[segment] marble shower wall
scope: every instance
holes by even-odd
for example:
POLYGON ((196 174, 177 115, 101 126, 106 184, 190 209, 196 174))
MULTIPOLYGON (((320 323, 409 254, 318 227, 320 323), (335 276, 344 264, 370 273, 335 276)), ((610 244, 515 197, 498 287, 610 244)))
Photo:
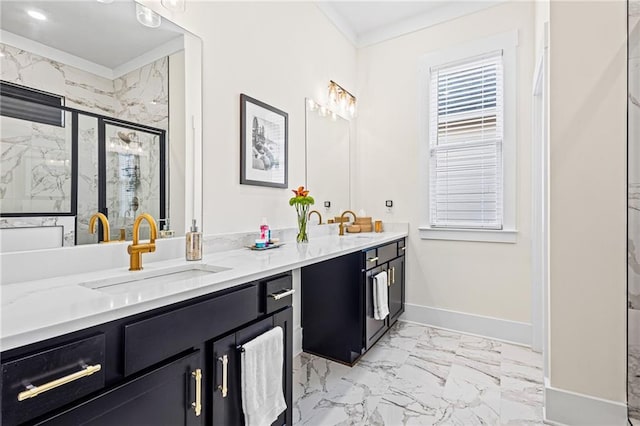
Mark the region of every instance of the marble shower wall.
POLYGON ((628 97, 628 210, 628 319, 629 344, 628 357, 628 396, 629 416, 634 419, 640 424, 640 0, 629 0, 629 25, 628 86, 629 90, 628 97))
MULTIPOLYGON (((169 59, 165 57, 113 80, 107 79, 5 44, 0 43, 0 79, 36 89, 64 96, 66 106, 157 128, 168 130, 168 75, 169 59)), ((30 123, 2 116, 0 124, 2 128, 1 151, 0 208, 4 211, 21 211, 24 198, 16 201, 16 195, 31 188, 31 192, 38 191, 38 202, 29 199, 31 211, 61 212, 70 210, 71 169, 70 164, 70 126, 63 128, 30 123), (45 152, 68 166, 65 168, 42 167, 42 157, 45 152), (30 145, 25 146, 25 141, 30 141, 30 145)), ((97 119, 82 116, 79 121, 79 165, 77 233, 77 244, 96 243, 97 236, 88 234, 88 220, 97 209, 97 119)), ((144 172, 149 169, 149 175, 144 175, 136 194, 139 199, 144 201, 143 209, 153 203, 158 204, 159 173, 156 163, 153 167, 140 168, 144 172)), ((153 154, 147 155, 146 164, 157 159, 159 151, 148 145, 153 154)), ((114 224, 112 237, 117 237, 118 228, 128 224, 123 222, 114 224)), ((159 212, 156 206, 152 213, 157 217, 159 212)))

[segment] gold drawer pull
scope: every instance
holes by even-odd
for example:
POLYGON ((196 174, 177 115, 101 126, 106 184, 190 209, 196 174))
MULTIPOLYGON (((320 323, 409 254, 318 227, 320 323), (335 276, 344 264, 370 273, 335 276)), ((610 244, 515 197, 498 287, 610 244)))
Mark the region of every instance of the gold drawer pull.
POLYGON ((374 262, 378 260, 380 258, 378 257, 375 257, 367 259, 367 261, 372 262, 374 262))
POLYGON ((18 394, 18 401, 23 401, 27 399, 35 397, 40 394, 90 375, 101 370, 101 364, 96 364, 98 365, 84 366, 82 370, 68 375, 39 386, 35 386, 29 385, 26 390, 18 394))
POLYGON ((226 398, 228 393, 228 357, 229 356, 225 355, 223 356, 218 358, 218 359, 222 364, 223 369, 222 370, 222 384, 217 387, 221 391, 223 399, 224 398, 226 398))
POLYGON ((195 379, 196 385, 195 402, 192 403, 192 407, 194 408, 195 414, 196 416, 200 416, 202 407, 201 398, 202 373, 201 369, 197 369, 191 374, 195 379))
POLYGON ((406 247, 402 247, 401 250, 404 251, 406 250, 406 247))
POLYGON ((295 293, 295 289, 288 289, 288 290, 278 293, 269 294, 269 297, 273 298, 275 300, 279 300, 283 298, 291 295, 295 293))

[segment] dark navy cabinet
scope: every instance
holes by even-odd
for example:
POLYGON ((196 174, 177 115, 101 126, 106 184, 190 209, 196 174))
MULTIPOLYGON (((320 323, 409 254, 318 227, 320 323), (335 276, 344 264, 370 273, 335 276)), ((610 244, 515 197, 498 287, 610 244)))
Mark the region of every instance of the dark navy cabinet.
POLYGON ((348 365, 353 365, 370 348, 374 345, 397 320, 404 311, 405 295, 405 239, 401 239, 362 251, 346 255, 302 268, 302 310, 303 350, 348 365), (373 291, 374 277, 381 272, 386 273, 388 282, 388 301, 390 314, 384 320, 375 320, 373 309, 373 291))
POLYGON ((274 425, 291 424, 292 407, 292 319, 291 272, 271 277, 135 315, 1 353, 2 380, 1 384, 2 412, 1 425, 8 426, 21 424, 30 425, 231 425, 243 425, 237 346, 276 326, 284 328, 284 347, 283 388, 288 408, 274 425), (221 402, 219 386, 222 382, 221 350, 231 362, 227 366, 229 392, 221 402))

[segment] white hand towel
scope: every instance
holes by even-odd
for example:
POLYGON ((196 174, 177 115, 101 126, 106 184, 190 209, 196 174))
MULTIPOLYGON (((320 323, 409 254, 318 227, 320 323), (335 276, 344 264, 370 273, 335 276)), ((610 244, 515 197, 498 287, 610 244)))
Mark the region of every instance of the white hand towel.
POLYGON ((275 327, 243 345, 244 350, 241 354, 241 388, 242 405, 246 426, 268 426, 276 420, 280 413, 287 408, 283 393, 282 382, 284 357, 283 338, 283 331, 281 327, 275 327))
POLYGON ((379 320, 384 320, 389 313, 388 304, 388 297, 387 272, 385 271, 374 276, 373 285, 373 297, 374 315, 374 319, 379 320))

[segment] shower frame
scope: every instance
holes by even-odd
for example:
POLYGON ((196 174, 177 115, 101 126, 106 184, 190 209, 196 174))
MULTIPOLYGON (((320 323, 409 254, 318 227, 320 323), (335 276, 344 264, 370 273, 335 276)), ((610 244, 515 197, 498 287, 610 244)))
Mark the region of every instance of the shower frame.
MULTIPOLYGON (((64 216, 76 216, 75 226, 77 230, 78 188, 79 169, 78 164, 79 126, 79 116, 83 115, 97 119, 98 142, 98 211, 108 216, 106 201, 106 125, 113 125, 158 136, 159 144, 159 181, 160 201, 158 222, 166 219, 167 181, 168 174, 166 168, 167 146, 166 135, 167 131, 149 126, 82 110, 61 105, 57 106, 45 105, 48 107, 58 109, 63 113, 67 112, 71 113, 71 202, 70 211, 46 212, 0 212, 0 217, 41 217, 64 216)), ((102 225, 99 223, 99 242, 103 239, 102 225)), ((77 232, 75 234, 75 244, 77 244, 77 232)), ((35 99, 32 103, 38 103, 35 99)), ((8 93, 3 96, 10 96, 8 93)))

